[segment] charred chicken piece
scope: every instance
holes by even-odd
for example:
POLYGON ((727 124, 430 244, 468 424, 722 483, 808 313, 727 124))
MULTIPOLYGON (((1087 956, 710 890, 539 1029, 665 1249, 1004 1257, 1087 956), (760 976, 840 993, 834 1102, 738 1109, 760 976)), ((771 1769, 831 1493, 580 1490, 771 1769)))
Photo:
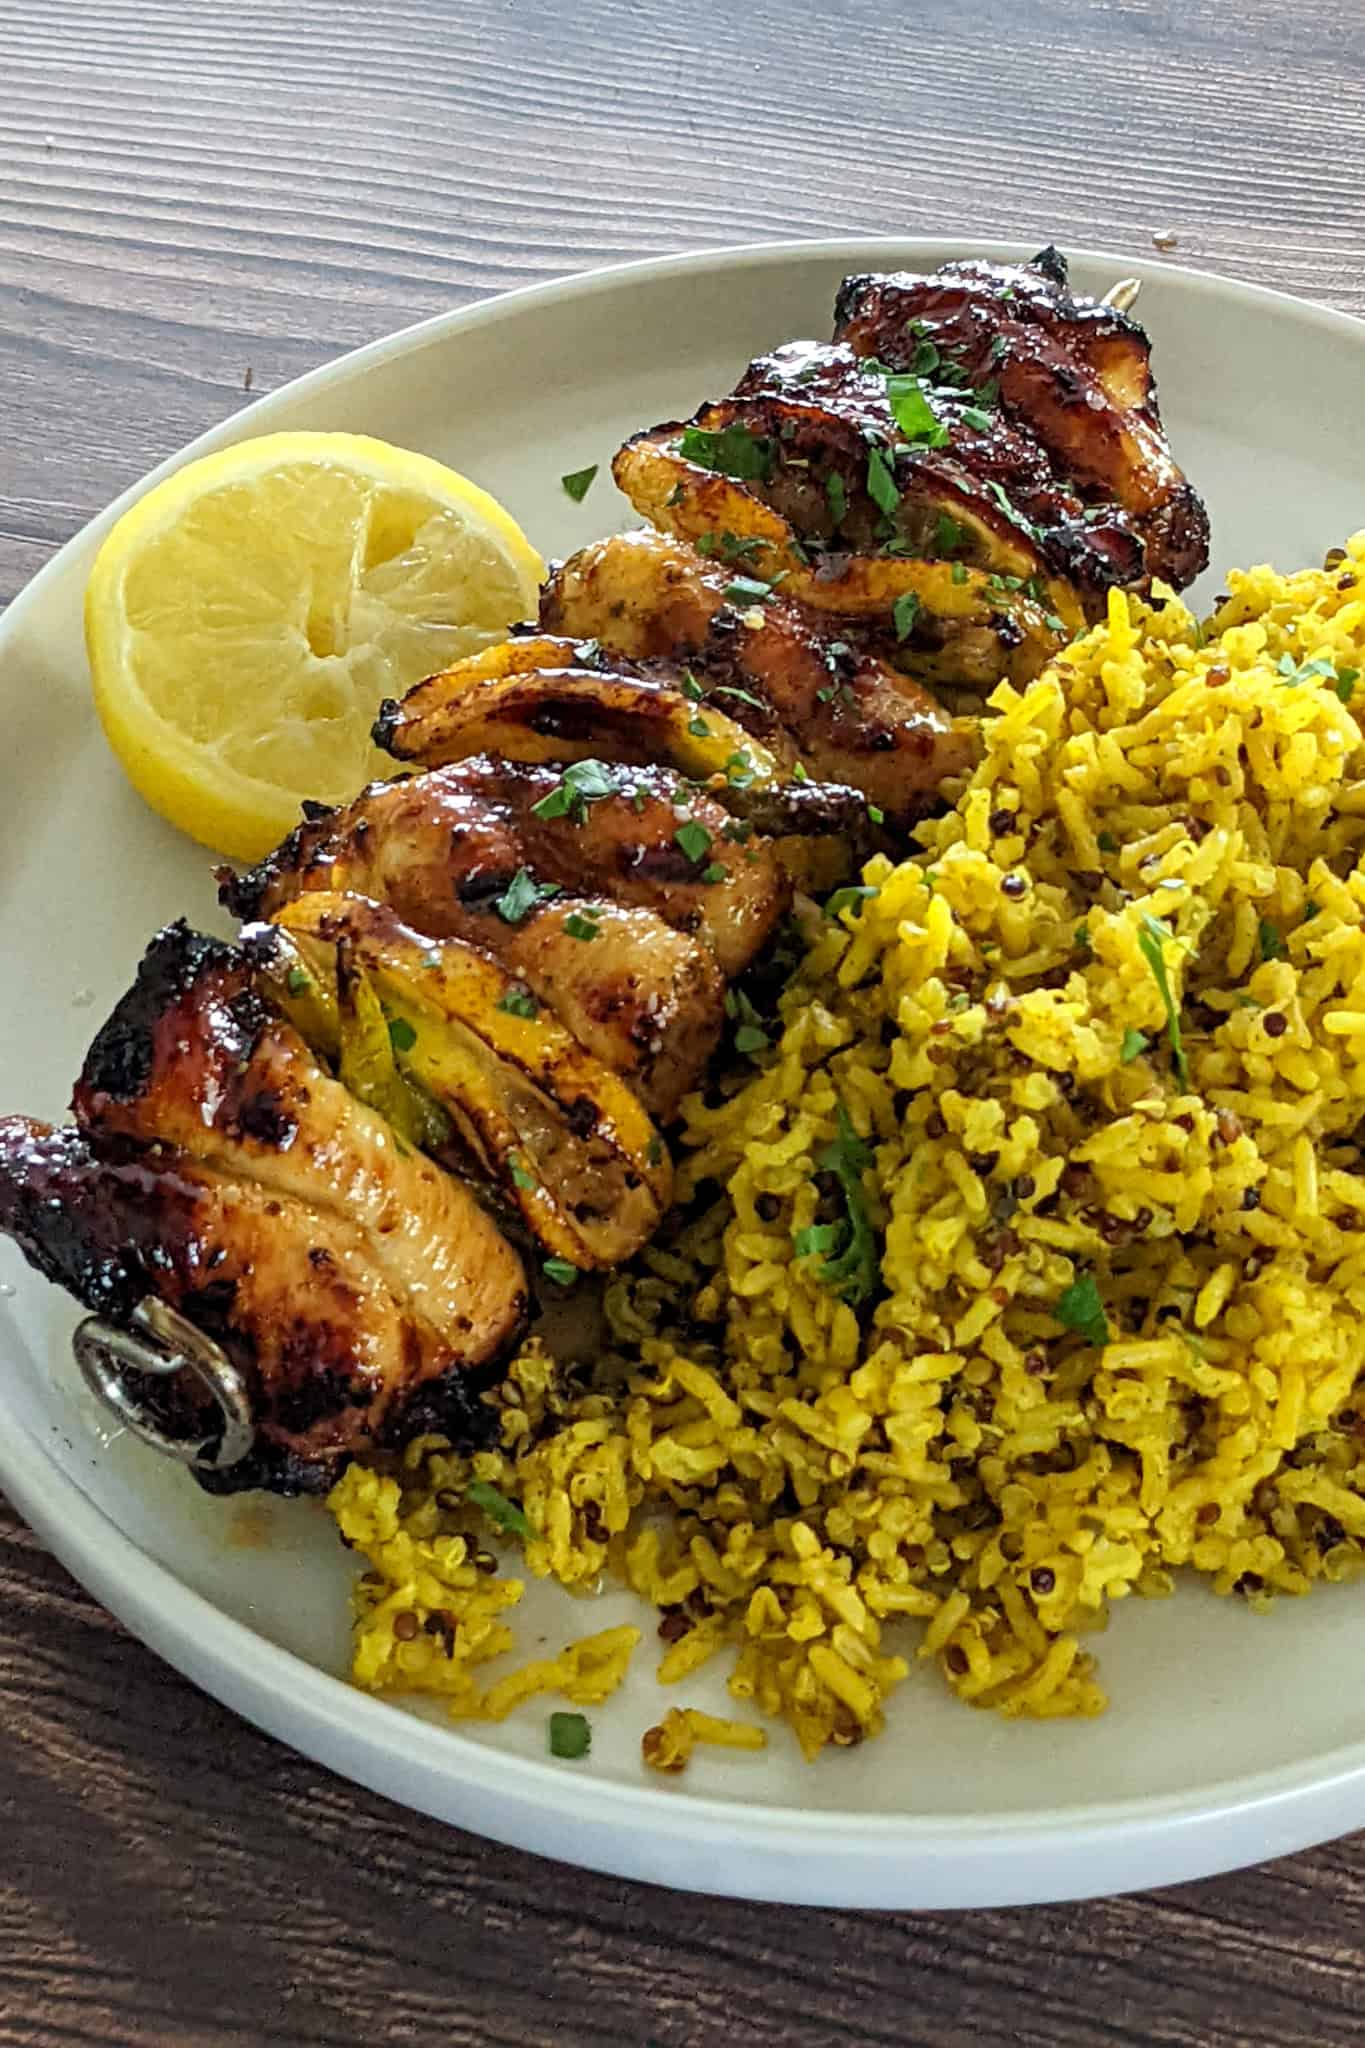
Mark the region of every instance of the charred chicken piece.
POLYGON ((937 390, 945 385, 967 398, 986 390, 1006 432, 1032 445, 1083 506, 1082 523, 1042 521, 1044 549, 1090 595, 1109 582, 1136 583, 1142 576, 1124 572, 1124 537, 1140 544, 1145 572, 1182 589, 1207 565, 1209 532, 1206 509, 1174 460, 1162 425, 1145 330, 1127 314, 1071 292, 1065 259, 1051 247, 1025 266, 1002 266, 979 262, 950 263, 931 275, 858 276, 846 280, 836 301, 836 336, 861 358, 873 358, 897 372, 921 371, 937 390))
MULTIPOLYGON (((257 1424, 257 1444, 245 1460, 218 1473, 199 1473, 202 1484, 219 1493, 260 1486, 284 1494, 325 1492, 350 1455, 433 1429, 473 1444, 490 1436, 492 1413, 478 1398, 498 1367, 461 1333, 441 1331, 381 1274, 366 1232, 342 1216, 278 1195, 249 1180, 214 1171, 170 1146, 102 1148, 87 1132, 12 1117, 0 1120, 0 1229, 13 1236, 35 1268, 101 1316, 125 1325, 142 1299, 152 1295, 178 1310, 222 1347, 244 1378, 257 1424)), ((210 1403, 196 1410, 184 1375, 146 1377, 130 1389, 172 1436, 209 1437, 218 1418, 210 1403)))
POLYGON ((864 614, 901 604, 905 663, 928 678, 1027 680, 1087 617, 1099 617, 1109 586, 1141 587, 1155 574, 1183 586, 1207 560, 1207 516, 1170 454, 1160 422, 1143 333, 1126 315, 1069 294, 1062 260, 1050 251, 1030 266, 951 265, 932 277, 850 278, 840 294, 836 343, 794 342, 752 362, 732 396, 626 443, 613 467, 619 485, 650 522, 746 564, 755 576, 784 576, 784 592, 804 604, 864 614), (942 657, 925 669, 918 659, 923 647, 942 657))
MULTIPOLYGON (((574 640, 542 634, 518 639, 493 652, 501 659, 478 655, 416 685, 401 702, 386 700, 374 727, 374 741, 400 761, 429 768, 481 754, 527 762, 567 763, 592 758, 623 764, 664 766, 687 778, 731 788, 773 785, 795 765, 795 747, 778 731, 762 744, 714 700, 702 715, 686 674, 686 648, 678 662, 627 662, 598 638, 574 640)), ((561 570, 547 587, 547 599, 559 581, 561 570)), ((658 536, 634 535, 620 538, 654 540, 658 536)))
MULTIPOLYGON (((569 763, 596 760, 628 765, 654 761, 700 783, 729 813, 778 841, 777 852, 796 880, 806 879, 819 840, 841 839, 846 863, 871 850, 867 801, 857 786, 793 779, 798 757, 793 738, 751 703, 750 726, 764 724, 764 740, 718 707, 724 699, 707 691, 683 647, 674 658, 633 662, 607 652, 598 641, 574 642, 539 635, 516 643, 526 666, 489 675, 485 656, 476 657, 417 685, 402 702, 387 702, 375 727, 375 739, 398 759, 431 768, 484 752, 504 761, 569 763), (565 654, 593 662, 592 668, 565 667, 565 654)), ((661 541, 661 535, 621 537, 661 541)))
POLYGON ((976 748, 973 728, 952 718, 920 685, 892 668, 868 644, 859 620, 815 614, 786 598, 784 587, 761 602, 734 591, 734 575, 670 536, 647 530, 621 534, 590 545, 553 572, 542 594, 542 620, 562 632, 593 635, 609 652, 638 662, 670 658, 685 667, 702 689, 696 709, 704 721, 718 707, 770 747, 784 739, 794 746, 817 783, 853 786, 898 823, 921 815, 945 779, 967 769, 976 748))
POLYGON ((76 1120, 97 1144, 170 1145, 214 1172, 252 1182, 270 1194, 341 1218, 363 1235, 377 1270, 399 1299, 479 1360, 494 1355, 514 1337, 526 1309, 520 1261, 467 1190, 421 1155, 398 1147, 388 1126, 325 1071, 295 1030, 262 995, 241 952, 177 923, 158 935, 143 958, 135 984, 97 1034, 72 1096, 76 1120))
MULTIPOLYGON (((723 1020, 724 979, 717 957, 701 935, 682 931, 638 899, 661 888, 648 874, 649 858, 671 863, 683 851, 655 807, 647 828, 627 799, 616 797, 609 820, 599 824, 600 804, 585 802, 581 829, 567 811, 553 840, 550 821, 530 820, 534 833, 522 830, 533 806, 563 782, 555 770, 474 759, 396 783, 374 785, 349 806, 306 822, 257 868, 221 877, 222 901, 241 919, 269 919, 285 904, 310 891, 344 892, 389 903, 404 923, 430 936, 460 938, 494 958, 560 1020, 589 1051, 630 1083, 652 1114, 666 1117, 697 1078, 717 1041, 723 1020), (634 848, 636 902, 603 901, 592 890, 595 874, 617 868, 634 848), (557 872, 542 877, 532 859, 532 848, 543 859, 556 853, 557 872)), ((782 884, 748 898, 754 942, 779 913, 782 884)), ((725 912, 699 874, 712 857, 708 846, 705 862, 692 863, 691 899, 712 919, 725 912)))
POLYGON ((339 1080, 415 1142, 474 1171, 548 1251, 580 1268, 609 1267, 629 1257, 650 1236, 670 1198, 671 1171, 664 1148, 636 1095, 489 958, 458 941, 434 941, 407 928, 388 907, 354 897, 307 894, 279 911, 280 925, 248 927, 242 946, 300 1032, 336 1061, 339 1080))

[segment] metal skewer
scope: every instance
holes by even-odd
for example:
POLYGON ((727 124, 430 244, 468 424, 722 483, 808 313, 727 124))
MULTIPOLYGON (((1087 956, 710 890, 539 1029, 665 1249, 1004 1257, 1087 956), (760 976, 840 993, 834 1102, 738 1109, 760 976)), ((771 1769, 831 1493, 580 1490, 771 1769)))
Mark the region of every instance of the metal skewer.
POLYGON ((80 1323, 72 1339, 76 1362, 89 1389, 132 1435, 160 1452, 199 1470, 222 1471, 240 1462, 252 1448, 255 1432, 247 1390, 240 1374, 220 1346, 173 1309, 153 1297, 145 1297, 134 1312, 131 1327, 123 1327, 92 1316, 80 1323), (213 1400, 222 1419, 221 1434, 194 1439, 173 1437, 161 1427, 126 1383, 124 1374, 166 1377, 187 1371, 213 1400))
POLYGON ((1141 290, 1141 280, 1136 278, 1126 278, 1118 281, 1104 294, 1101 303, 1121 313, 1130 311, 1141 290))

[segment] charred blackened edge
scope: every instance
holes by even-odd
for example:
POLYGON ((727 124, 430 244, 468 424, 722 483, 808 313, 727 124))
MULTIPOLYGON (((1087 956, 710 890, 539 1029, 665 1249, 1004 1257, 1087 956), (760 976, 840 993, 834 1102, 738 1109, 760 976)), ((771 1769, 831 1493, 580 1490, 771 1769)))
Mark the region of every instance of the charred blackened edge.
MULTIPOLYGON (((133 1101, 146 1088, 154 1068, 156 1027, 163 1017, 204 978, 214 975, 240 975, 244 965, 240 952, 221 940, 196 932, 182 918, 155 935, 141 961, 135 981, 95 1037, 81 1070, 77 1091, 103 1095, 117 1101, 133 1101)), ((244 982, 230 993, 224 1009, 240 1034, 235 1056, 248 1059, 272 1014, 260 996, 244 982)))

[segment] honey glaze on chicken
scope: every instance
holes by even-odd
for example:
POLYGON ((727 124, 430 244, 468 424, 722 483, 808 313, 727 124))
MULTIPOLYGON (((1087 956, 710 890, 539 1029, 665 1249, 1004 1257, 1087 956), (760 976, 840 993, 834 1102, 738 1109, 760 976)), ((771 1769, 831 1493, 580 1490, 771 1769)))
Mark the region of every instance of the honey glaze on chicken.
MULTIPOLYGON (((403 767, 336 810, 315 805, 275 852, 243 874, 219 871, 221 902, 248 925, 235 948, 176 925, 159 935, 84 1063, 70 1127, 0 1119, 0 1223, 45 1276, 118 1324, 154 1295, 221 1344, 247 1385, 258 1438, 245 1462, 200 1480, 216 1489, 324 1490, 347 1461, 435 1429, 468 1446, 487 1439, 493 1412, 484 1398, 527 1323, 534 1270, 608 1271, 645 1244, 671 1203, 672 1171, 662 1133, 721 1042, 729 982, 762 966, 799 888, 818 896, 937 805, 974 764, 979 706, 998 682, 1026 685, 1103 606, 1109 588, 1188 583, 1207 561, 1207 517, 1165 442, 1143 330, 1122 312, 1072 293, 1064 261, 1050 248, 1026 265, 948 264, 935 274, 849 277, 838 295, 832 340, 791 342, 752 362, 730 396, 627 441, 612 468, 648 527, 595 542, 552 571, 535 622, 381 708, 374 737, 403 767)), ((182 1374, 134 1390, 174 1435, 204 1434, 182 1374)))

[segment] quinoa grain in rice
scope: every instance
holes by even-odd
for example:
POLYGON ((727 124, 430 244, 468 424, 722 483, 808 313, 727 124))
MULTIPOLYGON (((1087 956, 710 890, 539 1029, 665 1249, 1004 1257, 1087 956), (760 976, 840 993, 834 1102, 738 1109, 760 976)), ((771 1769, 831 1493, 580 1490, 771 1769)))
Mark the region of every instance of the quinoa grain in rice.
MULTIPOLYGON (((471 1559, 488 1526, 465 1494, 474 1479, 525 1513, 525 1569, 582 1591, 612 1573, 662 1611, 660 1679, 673 1688, 720 1656, 742 1723, 782 1716, 810 1755, 872 1736, 915 1661, 932 1661, 961 1700, 1013 1715, 1092 1715, 1105 1705, 1091 1644, 1117 1598, 1166 1594, 1182 1566, 1256 1607, 1359 1570, 1365 1513, 1359 1326, 1365 1311, 1365 745, 1356 715, 1365 660, 1365 534, 1321 571, 1233 573, 1227 601, 1202 633, 1182 604, 1111 596, 1108 617, 1026 688, 1000 687, 985 721, 981 764, 905 860, 876 857, 827 919, 781 998, 770 1050, 743 1086, 688 1102, 679 1162, 684 1210, 674 1230, 607 1285, 611 1352, 586 1386, 531 1344, 511 1369, 497 1449, 461 1459, 433 1441, 411 1446, 394 1472, 351 1468, 331 1497, 338 1524, 371 1566, 358 1591, 354 1676, 371 1687, 438 1692, 458 1715, 498 1715, 535 1692, 600 1700, 622 1677, 639 1631, 614 1629, 482 1686, 479 1665, 511 1648, 519 1580, 479 1575, 471 1559)), ((652 1738, 669 1767, 706 1732, 703 1715, 652 1738)))

